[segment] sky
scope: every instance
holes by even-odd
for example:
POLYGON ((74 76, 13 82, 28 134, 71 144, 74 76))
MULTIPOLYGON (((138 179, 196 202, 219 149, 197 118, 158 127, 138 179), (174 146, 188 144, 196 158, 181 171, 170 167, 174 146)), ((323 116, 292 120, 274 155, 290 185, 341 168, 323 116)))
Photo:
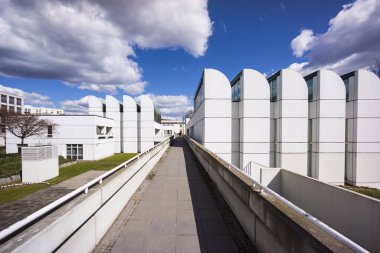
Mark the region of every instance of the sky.
POLYGON ((193 107, 193 96, 204 68, 215 68, 222 72, 231 80, 244 68, 256 69, 268 77, 282 68, 290 68, 304 75, 321 68, 326 68, 342 74, 371 65, 376 58, 380 59, 380 0, 358 0, 354 1, 340 0, 281 0, 152 0, 146 1, 130 0, 0 0, 0 90, 24 96, 25 104, 65 109, 66 113, 87 113, 87 95, 93 95, 104 99, 106 95, 112 95, 121 100, 123 95, 129 95, 137 99, 142 95, 149 95, 160 108, 164 118, 180 118, 193 107))

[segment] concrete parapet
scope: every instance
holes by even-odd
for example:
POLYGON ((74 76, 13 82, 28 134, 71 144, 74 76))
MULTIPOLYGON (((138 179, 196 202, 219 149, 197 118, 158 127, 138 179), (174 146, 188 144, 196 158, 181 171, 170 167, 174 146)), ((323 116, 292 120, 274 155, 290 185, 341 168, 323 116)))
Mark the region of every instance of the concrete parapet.
POLYGON ((251 179, 214 154, 205 149, 205 148, 191 139, 187 139, 189 146, 220 192, 234 213, 250 239, 255 245, 259 252, 353 252, 332 236, 287 206, 282 202, 271 195, 259 191, 253 187, 253 183, 251 179))

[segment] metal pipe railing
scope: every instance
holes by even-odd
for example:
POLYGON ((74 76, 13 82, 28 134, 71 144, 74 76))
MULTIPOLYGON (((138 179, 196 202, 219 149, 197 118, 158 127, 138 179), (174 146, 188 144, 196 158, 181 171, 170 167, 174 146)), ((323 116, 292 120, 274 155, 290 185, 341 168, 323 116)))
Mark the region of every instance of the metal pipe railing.
POLYGON ((110 176, 116 172, 124 168, 129 164, 136 160, 138 160, 143 156, 159 146, 167 143, 173 137, 169 137, 169 138, 157 144, 153 147, 119 165, 103 174, 80 187, 73 191, 67 194, 53 202, 35 212, 29 215, 23 219, 17 222, 5 229, 0 232, 0 243, 6 238, 32 223, 41 217, 49 213, 80 194, 83 193, 87 194, 89 189, 97 184, 102 184, 104 179, 110 176))
MULTIPOLYGON (((303 216, 312 223, 323 230, 330 235, 355 252, 363 252, 367 253, 368 251, 342 234, 335 230, 305 211, 269 188, 263 185, 254 179, 250 175, 246 175, 253 183, 254 187, 256 186, 260 188, 260 192, 264 192, 274 197, 283 203, 297 213, 303 216)), ((208 153, 214 154, 219 160, 223 160, 225 163, 229 164, 229 168, 233 168, 238 171, 242 173, 242 170, 231 164, 204 147, 200 144, 191 138, 187 137, 189 139, 202 149, 208 153)))

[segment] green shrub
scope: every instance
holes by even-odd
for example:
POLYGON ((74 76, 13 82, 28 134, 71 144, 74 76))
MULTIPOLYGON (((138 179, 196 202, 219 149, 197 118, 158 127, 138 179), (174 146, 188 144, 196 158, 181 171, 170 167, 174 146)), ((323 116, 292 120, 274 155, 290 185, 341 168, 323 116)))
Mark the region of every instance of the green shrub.
POLYGON ((59 165, 70 162, 74 161, 73 160, 69 159, 67 159, 64 157, 60 155, 59 158, 59 165))
POLYGON ((0 154, 0 178, 8 177, 14 175, 19 174, 21 170, 21 156, 18 154, 5 154, 7 155, 2 154, 1 156, 0 154))

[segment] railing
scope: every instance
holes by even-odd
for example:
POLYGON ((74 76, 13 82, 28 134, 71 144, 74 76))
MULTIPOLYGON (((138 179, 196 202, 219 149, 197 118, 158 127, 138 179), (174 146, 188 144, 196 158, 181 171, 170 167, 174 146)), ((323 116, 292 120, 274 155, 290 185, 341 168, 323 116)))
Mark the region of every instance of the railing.
POLYGON ((2 243, 8 239, 12 235, 18 232, 22 229, 27 227, 32 224, 38 219, 48 214, 79 195, 83 193, 87 194, 90 188, 98 184, 102 184, 103 180, 132 163, 133 161, 138 160, 143 156, 159 146, 171 141, 173 137, 172 135, 171 137, 157 144, 153 147, 146 151, 132 158, 110 170, 96 178, 73 191, 67 194, 46 206, 33 213, 21 220, 17 222, 5 229, 0 232, 0 243, 2 243))
POLYGON ((252 169, 258 168, 256 169, 264 168, 268 168, 267 166, 251 161, 242 169, 239 168, 239 170, 243 172, 245 174, 252 178, 253 177, 252 174, 252 169))
POLYGON ((235 170, 248 176, 253 183, 253 188, 259 188, 259 192, 264 192, 274 197, 283 203, 291 209, 297 213, 303 216, 312 223, 323 230, 331 236, 335 238, 343 244, 355 252, 370 252, 365 249, 348 238, 334 229, 330 227, 310 214, 305 211, 286 199, 269 188, 263 185, 244 172, 244 170, 251 172, 251 167, 245 166, 248 167, 242 170, 234 165, 229 163, 206 148, 194 140, 186 136, 185 138, 188 140, 194 141, 199 147, 209 154, 211 154, 216 157, 217 160, 221 160, 228 165, 229 169, 233 168, 235 170))

